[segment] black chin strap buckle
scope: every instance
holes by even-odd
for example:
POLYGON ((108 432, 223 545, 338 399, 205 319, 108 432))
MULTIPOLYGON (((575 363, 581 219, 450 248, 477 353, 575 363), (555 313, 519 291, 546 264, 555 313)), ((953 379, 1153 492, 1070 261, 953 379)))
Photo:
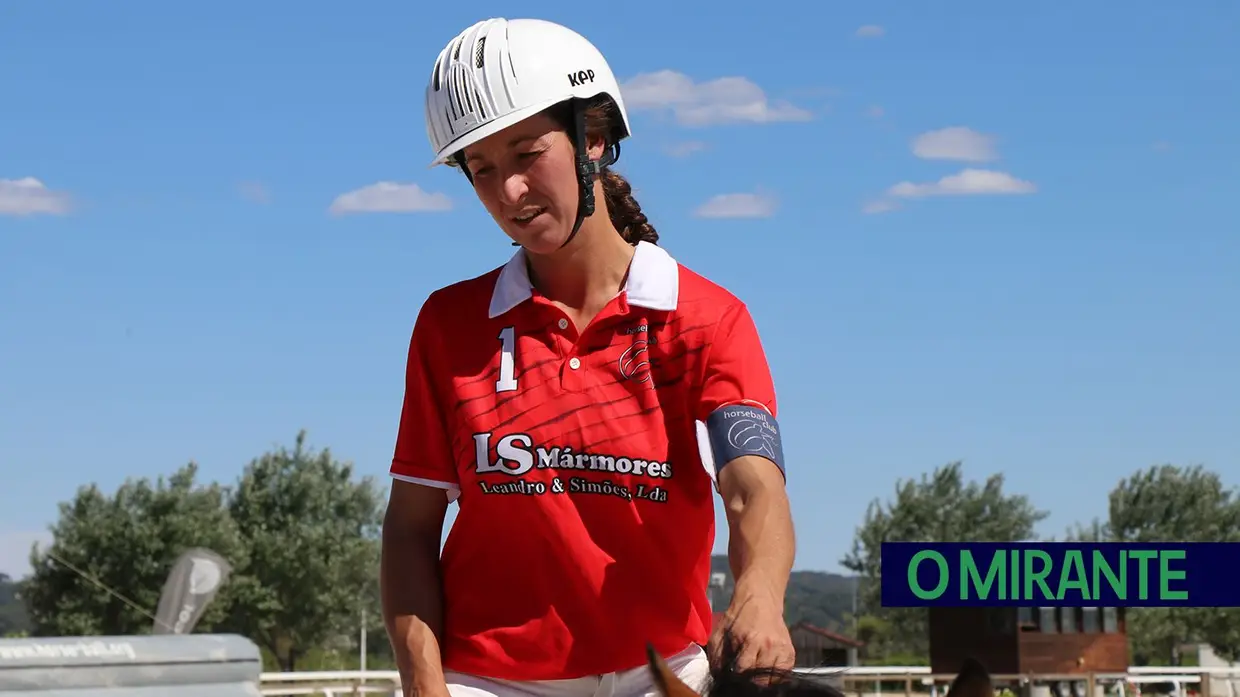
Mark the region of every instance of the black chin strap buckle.
POLYGON ((580 198, 578 218, 573 234, 575 234, 583 219, 593 214, 595 207, 593 184, 595 178, 601 171, 602 165, 591 161, 589 157, 584 111, 585 105, 583 101, 575 98, 572 102, 573 140, 576 153, 576 167, 580 191, 580 198))
POLYGON ((587 101, 574 98, 572 105, 572 115, 574 130, 574 143, 576 150, 576 166, 580 191, 580 199, 578 215, 572 232, 563 244, 567 245, 575 236, 585 218, 594 214, 596 207, 594 192, 594 183, 604 170, 618 160, 620 152, 619 143, 612 143, 604 152, 598 161, 592 161, 589 156, 585 119, 585 109, 587 101))
POLYGON ((576 167, 581 193, 581 207, 586 217, 593 214, 595 204, 593 183, 606 169, 618 160, 620 147, 618 143, 610 145, 597 162, 589 159, 588 149, 583 142, 578 148, 578 153, 576 157, 576 167))

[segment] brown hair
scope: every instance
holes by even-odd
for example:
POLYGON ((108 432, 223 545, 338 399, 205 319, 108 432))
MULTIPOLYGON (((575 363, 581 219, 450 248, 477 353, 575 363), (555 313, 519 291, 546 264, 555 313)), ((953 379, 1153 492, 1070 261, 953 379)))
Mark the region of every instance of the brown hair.
MULTIPOLYGON (((629 244, 636 245, 641 241, 657 244, 659 235, 644 213, 632 194, 632 187, 625 177, 608 167, 600 174, 606 207, 613 226, 629 244)), ((621 129, 618 113, 612 100, 604 95, 590 103, 584 113, 587 141, 602 137, 609 144, 614 143, 614 134, 621 129)), ((568 131, 572 132, 571 110, 561 109, 556 111, 557 118, 568 131)))

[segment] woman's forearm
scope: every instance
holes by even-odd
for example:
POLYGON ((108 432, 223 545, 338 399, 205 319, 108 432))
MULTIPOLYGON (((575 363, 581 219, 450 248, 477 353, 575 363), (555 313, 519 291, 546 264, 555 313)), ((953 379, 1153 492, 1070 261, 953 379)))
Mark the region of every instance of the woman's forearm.
POLYGON ((728 465, 720 478, 721 492, 724 498, 729 531, 728 555, 737 590, 758 590, 771 593, 782 606, 795 554, 795 536, 788 498, 781 476, 768 463, 757 459, 743 458, 728 465))
POLYGON ((383 617, 407 697, 447 697, 439 644, 443 628, 443 599, 438 540, 427 540, 424 536, 385 526, 383 534, 380 580, 383 617))

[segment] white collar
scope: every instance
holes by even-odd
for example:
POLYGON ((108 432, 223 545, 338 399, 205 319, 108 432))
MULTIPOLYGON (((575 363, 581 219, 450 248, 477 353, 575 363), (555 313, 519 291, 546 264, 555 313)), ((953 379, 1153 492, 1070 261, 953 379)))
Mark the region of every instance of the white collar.
MULTIPOLYGON (((641 240, 637 245, 622 292, 626 292, 628 304, 656 310, 672 311, 676 308, 678 299, 679 265, 667 251, 656 245, 641 240)), ((501 270, 496 282, 489 308, 489 317, 494 318, 514 308, 532 297, 532 288, 526 263, 525 250, 521 247, 501 270)))

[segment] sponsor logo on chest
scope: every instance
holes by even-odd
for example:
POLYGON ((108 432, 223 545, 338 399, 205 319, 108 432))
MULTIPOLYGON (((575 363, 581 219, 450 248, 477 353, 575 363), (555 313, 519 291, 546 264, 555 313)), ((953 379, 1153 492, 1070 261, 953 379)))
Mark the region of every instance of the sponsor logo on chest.
POLYGON ((536 446, 531 435, 520 433, 504 435, 495 442, 496 459, 490 459, 490 446, 493 433, 474 433, 476 474, 500 473, 516 477, 524 475, 535 469, 579 470, 648 477, 658 479, 671 479, 673 472, 670 462, 577 450, 569 446, 536 446))

